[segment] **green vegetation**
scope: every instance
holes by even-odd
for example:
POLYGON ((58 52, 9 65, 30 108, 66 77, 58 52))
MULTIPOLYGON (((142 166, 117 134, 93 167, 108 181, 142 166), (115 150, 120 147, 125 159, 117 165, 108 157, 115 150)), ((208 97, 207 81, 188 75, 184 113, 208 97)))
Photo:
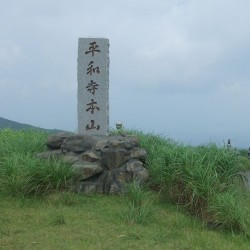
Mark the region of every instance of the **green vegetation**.
POLYGON ((131 224, 137 223, 140 224, 146 224, 150 222, 151 222, 152 212, 153 208, 152 207, 152 202, 153 200, 149 192, 146 192, 138 183, 134 182, 135 183, 128 184, 126 188, 127 188, 127 192, 125 198, 126 201, 127 199, 127 210, 124 214, 124 217, 127 222, 131 224))
POLYGON ((139 249, 249 249, 250 224, 249 209, 250 202, 247 194, 242 187, 240 171, 248 169, 249 163, 243 152, 239 152, 212 144, 196 147, 187 146, 154 134, 145 134, 139 131, 121 131, 138 136, 141 146, 149 153, 145 164, 150 173, 150 181, 146 187, 141 187, 133 183, 129 185, 125 194, 118 196, 92 195, 87 196, 73 194, 68 192, 68 182, 73 174, 68 166, 57 160, 45 161, 37 160, 36 153, 45 149, 44 144, 48 136, 46 132, 28 131, 15 131, 8 129, 0 130, 0 249, 126 249, 130 248, 139 249))
POLYGON ((239 168, 243 171, 250 170, 250 160, 248 158, 248 150, 240 149, 239 151, 238 149, 239 156, 238 154, 238 158, 239 168))
POLYGON ((127 249, 157 249, 161 250, 170 249, 188 249, 225 250, 250 249, 249 244, 249 240, 240 235, 234 235, 218 231, 210 230, 198 219, 192 217, 187 214, 178 206, 157 199, 154 193, 149 194, 156 199, 153 203, 153 213, 152 217, 148 223, 131 223, 126 220, 124 216, 127 212, 128 206, 126 197, 97 195, 83 196, 65 193, 54 193, 41 198, 24 198, 4 196, 0 196, 0 249, 94 249, 104 249, 108 250, 127 249), (68 197, 71 201, 68 203, 68 197))
POLYGON ((243 191, 242 184, 243 175, 241 174, 242 158, 236 150, 218 146, 214 144, 209 144, 205 146, 192 147, 181 144, 157 135, 149 134, 146 135, 138 130, 129 132, 138 136, 141 146, 147 150, 148 156, 146 164, 151 175, 151 186, 156 188, 162 191, 166 198, 179 204, 183 204, 188 211, 192 214, 200 217, 205 221, 213 224, 220 228, 229 230, 233 232, 241 232, 250 237, 250 231, 249 200, 247 193, 243 191))
POLYGON ((61 162, 55 159, 48 161, 42 161, 37 158, 36 157, 35 153, 44 149, 44 144, 48 135, 47 133, 34 131, 13 131, 9 129, 6 129, 0 132, 0 192, 6 194, 13 196, 18 196, 43 195, 51 192, 65 189, 69 180, 73 175, 73 173, 67 164, 61 162))

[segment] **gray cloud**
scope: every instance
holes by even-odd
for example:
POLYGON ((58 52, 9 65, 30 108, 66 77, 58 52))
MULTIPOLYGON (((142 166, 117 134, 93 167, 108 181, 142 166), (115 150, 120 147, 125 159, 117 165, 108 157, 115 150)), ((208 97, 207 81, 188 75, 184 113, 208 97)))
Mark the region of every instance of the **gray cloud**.
POLYGON ((112 127, 117 120, 122 120, 127 127, 134 127, 149 131, 161 132, 179 140, 195 144, 207 142, 211 140, 221 143, 229 137, 239 146, 246 147, 250 144, 248 124, 249 124, 248 111, 250 90, 249 85, 250 45, 250 18, 249 14, 250 2, 246 0, 212 0, 208 1, 190 0, 149 1, 133 0, 119 2, 114 0, 89 2, 77 0, 73 1, 48 1, 14 0, 7 2, 2 1, 0 5, 0 116, 43 127, 75 130, 77 125, 76 118, 76 98, 77 86, 76 73, 77 41, 79 37, 106 37, 110 39, 110 118, 112 127))

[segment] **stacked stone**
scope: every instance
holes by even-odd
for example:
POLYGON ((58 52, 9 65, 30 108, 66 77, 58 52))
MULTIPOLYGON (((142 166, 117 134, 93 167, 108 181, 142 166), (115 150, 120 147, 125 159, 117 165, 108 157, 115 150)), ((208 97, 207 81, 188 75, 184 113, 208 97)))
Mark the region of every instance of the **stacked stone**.
POLYGON ((61 133, 49 137, 46 144, 49 150, 38 154, 39 159, 44 159, 57 158, 69 164, 73 169, 75 174, 71 181, 71 187, 74 192, 81 193, 94 193, 92 192, 109 194, 114 193, 120 193, 124 191, 125 183, 136 182, 142 184, 146 182, 149 176, 148 172, 144 165, 146 158, 146 151, 139 147, 139 143, 137 137, 126 135, 100 136, 78 135, 74 135, 70 133, 61 133))

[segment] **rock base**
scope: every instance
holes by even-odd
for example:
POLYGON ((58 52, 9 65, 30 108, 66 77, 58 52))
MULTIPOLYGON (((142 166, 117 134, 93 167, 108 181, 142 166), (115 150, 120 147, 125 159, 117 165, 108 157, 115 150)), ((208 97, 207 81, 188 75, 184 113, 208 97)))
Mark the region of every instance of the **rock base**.
POLYGON ((142 184, 148 180, 149 176, 148 172, 144 165, 146 158, 146 151, 139 147, 139 143, 137 137, 125 135, 103 136, 74 135, 70 133, 60 133, 49 137, 46 144, 48 148, 48 151, 40 153, 36 156, 42 159, 46 159, 55 158, 60 159, 64 162, 68 163, 70 167, 74 169, 75 175, 71 181, 71 188, 74 192, 87 194, 96 192, 97 193, 114 194, 123 192, 125 189, 126 183, 135 182, 142 184))

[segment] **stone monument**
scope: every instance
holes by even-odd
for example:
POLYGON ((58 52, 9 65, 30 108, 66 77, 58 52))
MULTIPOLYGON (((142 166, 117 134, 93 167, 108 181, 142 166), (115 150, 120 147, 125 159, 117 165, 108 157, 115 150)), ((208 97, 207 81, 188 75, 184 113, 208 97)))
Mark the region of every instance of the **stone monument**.
POLYGON ((79 38, 78 45, 78 63, 77 68, 78 90, 78 104, 77 108, 78 114, 78 133, 84 135, 107 135, 109 127, 109 96, 108 92, 109 86, 109 40, 105 38, 79 38))
MULTIPOLYGON (((126 183, 137 182, 139 185, 145 183, 149 177, 149 172, 145 167, 147 152, 140 147, 138 139, 134 136, 122 134, 116 135, 108 135, 109 121, 109 103, 108 99, 109 77, 109 43, 108 39, 102 38, 79 38, 78 51, 78 70, 77 74, 78 82, 78 134, 68 133, 60 133, 49 137, 46 144, 49 149, 45 152, 37 153, 37 157, 44 160, 58 159, 68 164, 74 174, 72 178, 68 181, 71 190, 78 193, 103 193, 107 194, 123 192, 126 188, 126 183)), ((118 130, 122 130, 122 122, 116 124, 118 130)))

